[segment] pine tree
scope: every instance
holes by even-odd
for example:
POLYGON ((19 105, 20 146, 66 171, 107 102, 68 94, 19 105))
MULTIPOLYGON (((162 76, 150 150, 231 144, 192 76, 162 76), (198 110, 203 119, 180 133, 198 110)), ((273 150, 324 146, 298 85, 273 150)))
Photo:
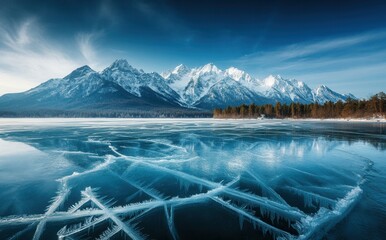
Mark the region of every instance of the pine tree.
POLYGON ((280 102, 277 102, 275 105, 275 116, 276 118, 280 118, 282 117, 281 112, 281 106, 280 102))
MULTIPOLYGON (((229 106, 225 109, 214 109, 213 116, 217 118, 249 118, 259 116, 264 114, 268 117, 272 117, 281 118, 285 117, 300 118, 306 118, 310 117, 315 118, 362 117, 384 116, 386 108, 386 93, 381 92, 366 100, 361 100, 347 99, 346 102, 339 101, 335 103, 331 102, 327 102, 322 105, 315 103, 308 104, 292 103, 288 105, 277 102, 274 107, 270 104, 260 106, 256 106, 255 104, 248 105, 234 106, 233 107, 229 106)), ((110 112, 108 115, 114 117, 123 116, 122 113, 110 112)), ((95 116, 106 116, 106 113, 100 113, 95 116)), ((126 113, 124 116, 128 116, 126 113)))
POLYGON ((254 104, 250 104, 248 108, 248 114, 249 118, 251 118, 255 117, 255 113, 256 105, 254 104))

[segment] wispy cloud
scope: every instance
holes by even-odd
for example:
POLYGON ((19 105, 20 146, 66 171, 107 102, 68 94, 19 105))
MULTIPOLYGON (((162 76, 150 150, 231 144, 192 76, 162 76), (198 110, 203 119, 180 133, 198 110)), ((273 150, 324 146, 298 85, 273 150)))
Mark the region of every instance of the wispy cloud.
MULTIPOLYGON (((359 94, 364 92, 363 87, 368 88, 370 92, 377 92, 368 83, 372 81, 379 82, 381 75, 384 75, 384 67, 386 64, 386 29, 382 29, 377 31, 367 32, 355 35, 328 39, 311 42, 304 42, 290 45, 267 51, 260 51, 252 53, 230 61, 230 63, 249 70, 253 73, 262 77, 269 74, 281 74, 287 77, 300 79, 314 86, 321 84, 327 84, 339 91, 347 92, 347 89, 343 89, 342 82, 346 82, 346 86, 353 83, 358 87, 348 90, 359 94)), ((386 88, 386 82, 381 86, 376 86, 386 88)))
POLYGON ((365 44, 369 42, 382 40, 386 39, 386 30, 382 30, 384 31, 370 32, 358 35, 357 35, 313 42, 307 42, 295 44, 290 45, 276 49, 268 51, 260 51, 243 56, 235 61, 236 62, 247 65, 256 65, 263 64, 267 65, 270 64, 274 65, 278 65, 282 62, 286 62, 290 60, 297 60, 302 59, 316 55, 320 56, 321 54, 330 53, 333 51, 345 49, 350 50, 356 51, 355 47, 365 44))
POLYGON ((21 47, 23 47, 31 43, 31 32, 35 32, 35 33, 40 31, 41 30, 37 27, 35 25, 36 20, 34 18, 30 18, 28 19, 27 19, 21 23, 16 25, 17 26, 11 26, 7 29, 0 21, 0 26, 1 42, 3 45, 15 50, 17 50, 21 47))
POLYGON ((75 35, 74 39, 77 44, 73 47, 78 47, 82 57, 74 56, 74 53, 70 52, 59 42, 52 40, 49 35, 45 33, 42 25, 34 18, 28 18, 18 24, 10 25, 6 25, 0 21, 0 95, 9 92, 14 92, 23 91, 35 86, 40 83, 54 77, 62 77, 81 65, 89 64, 93 67, 98 67, 102 65, 98 59, 98 54, 93 45, 100 33, 80 33, 75 35))
POLYGON ((17 91, 26 90, 26 87, 31 87, 42 81, 55 76, 59 77, 66 74, 78 64, 65 54, 65 51, 61 51, 59 47, 50 42, 43 34, 43 30, 35 18, 29 18, 13 26, 1 24, 0 27, 0 73, 0 94, 12 91, 17 91))
POLYGON ((102 65, 101 64, 99 60, 98 53, 95 46, 95 42, 102 34, 101 30, 97 32, 79 33, 76 37, 76 41, 82 56, 89 66, 93 67, 98 68, 102 65))

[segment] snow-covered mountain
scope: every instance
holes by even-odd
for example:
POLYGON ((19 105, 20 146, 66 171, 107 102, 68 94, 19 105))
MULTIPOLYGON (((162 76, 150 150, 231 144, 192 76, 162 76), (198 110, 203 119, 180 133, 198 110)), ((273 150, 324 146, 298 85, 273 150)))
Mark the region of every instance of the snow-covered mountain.
POLYGON ((210 63, 198 68, 189 69, 187 66, 181 65, 177 66, 174 70, 162 74, 169 86, 177 92, 181 96, 182 100, 187 106, 192 107, 202 98, 206 95, 211 87, 224 78, 224 72, 219 70, 214 64, 210 63))
MULTIPOLYGON (((340 100, 345 101, 348 96, 337 93, 329 89, 325 91, 318 88, 313 90, 304 83, 295 79, 285 79, 280 76, 273 76, 271 75, 266 78, 261 80, 254 78, 247 73, 234 67, 230 67, 224 71, 220 69, 213 64, 210 63, 201 67, 191 69, 183 65, 178 65, 175 69, 161 74, 172 89, 173 89, 180 95, 182 100, 188 106, 209 109, 231 105, 237 105, 241 103, 249 104, 250 103, 260 104, 281 102, 282 103, 300 102, 305 104, 314 102, 323 103, 327 101, 335 102, 340 100)), ((355 98, 351 94, 350 98, 355 98)))
POLYGON ((157 73, 146 73, 142 70, 139 70, 131 66, 127 61, 123 59, 117 60, 111 65, 102 71, 100 75, 103 79, 117 83, 130 93, 138 97, 141 97, 143 88, 149 88, 163 97, 165 101, 176 103, 182 103, 180 100, 180 96, 166 83, 164 78, 157 73))
POLYGON ((33 95, 40 96, 34 99, 41 102, 53 97, 66 99, 75 98, 85 98, 93 94, 98 93, 105 92, 103 93, 111 92, 111 93, 119 91, 120 86, 111 83, 106 81, 96 72, 86 65, 75 70, 68 75, 62 79, 52 79, 26 92, 26 95, 33 95))
MULTIPOLYGON (((46 112, 54 112, 55 115, 59 111, 81 113, 87 116, 95 116, 95 113, 107 116, 112 113, 118 113, 125 112, 124 116, 159 116, 150 113, 159 113, 160 116, 164 112, 172 113, 179 112, 183 115, 186 111, 174 98, 170 97, 168 90, 177 97, 179 96, 171 89, 159 87, 159 89, 153 86, 159 81, 166 86, 164 79, 157 74, 146 74, 133 68, 129 69, 127 62, 117 61, 111 66, 100 73, 93 70, 88 66, 78 68, 62 79, 51 79, 30 90, 21 93, 7 94, 0 97, 0 112, 15 112, 19 114, 25 112, 39 112, 39 114, 46 112), (129 74, 139 74, 130 78, 121 77, 125 74, 132 76, 129 74), (128 68, 117 70, 116 68, 121 64, 128 68)), ((122 116, 116 114, 112 116, 122 116)))
POLYGON ((317 102, 321 104, 327 101, 335 102, 340 100, 344 101, 348 98, 356 98, 352 95, 345 95, 335 92, 323 85, 312 91, 305 83, 294 79, 285 79, 279 76, 269 76, 264 79, 260 80, 239 69, 231 67, 223 71, 211 63, 195 68, 190 68, 184 65, 179 65, 174 69, 161 74, 155 73, 147 73, 131 66, 126 60, 121 59, 116 61, 101 72, 97 72, 86 66, 78 68, 62 79, 58 78, 49 80, 32 89, 22 93, 6 94, 0 97, 0 111, 46 109, 54 110, 93 109, 117 109, 121 111, 134 110, 145 110, 152 111, 156 109, 171 109, 181 111, 202 109, 211 110, 219 107, 223 108, 232 105, 249 104, 254 103, 258 105, 262 104, 288 103, 294 102, 307 103, 317 102))
POLYGON ((314 102, 316 102, 320 104, 322 104, 328 101, 336 102, 340 100, 343 101, 347 100, 349 98, 356 99, 354 95, 350 94, 344 95, 338 93, 332 90, 326 86, 324 85, 320 85, 320 86, 316 88, 313 92, 314 98, 314 102))

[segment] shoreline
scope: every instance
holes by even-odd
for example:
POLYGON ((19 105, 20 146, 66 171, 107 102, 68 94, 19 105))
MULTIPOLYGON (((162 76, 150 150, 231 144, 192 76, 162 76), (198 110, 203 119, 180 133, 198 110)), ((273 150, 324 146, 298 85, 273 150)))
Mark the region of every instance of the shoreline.
POLYGON ((375 122, 373 123, 379 122, 386 123, 386 118, 379 119, 379 118, 370 119, 360 118, 352 118, 348 119, 342 118, 330 118, 326 119, 322 118, 266 118, 262 119, 256 118, 214 118, 212 119, 223 120, 254 120, 261 121, 272 120, 276 120, 297 121, 301 122, 299 121, 326 122, 375 122))
POLYGON ((262 119, 256 118, 67 118, 59 117, 37 118, 23 118, 0 118, 0 124, 6 123, 9 124, 15 123, 42 122, 50 122, 54 123, 67 122, 83 122, 90 121, 101 122, 106 121, 127 122, 125 121, 134 122, 140 122, 157 121, 161 122, 176 121, 241 121, 254 121, 258 122, 281 121, 306 122, 352 122, 375 123, 386 123, 386 118, 374 118, 370 119, 360 118, 352 118, 348 119, 342 118, 331 118, 327 119, 317 118, 266 118, 262 119))
MULTIPOLYGON (((384 118, 376 118, 372 119, 360 118, 351 118, 347 119, 343 118, 332 118, 324 119, 312 118, 308 118, 306 119, 300 119, 300 121, 318 121, 335 122, 383 122, 381 123, 386 122, 386 119, 384 118)), ((299 119, 288 118, 288 120, 294 121, 299 120, 299 119)))

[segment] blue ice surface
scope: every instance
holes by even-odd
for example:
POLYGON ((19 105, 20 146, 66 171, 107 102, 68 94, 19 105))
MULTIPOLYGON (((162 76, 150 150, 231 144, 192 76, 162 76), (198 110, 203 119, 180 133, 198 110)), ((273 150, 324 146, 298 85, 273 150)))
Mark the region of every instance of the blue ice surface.
POLYGON ((270 120, 155 119, 2 119, 0 125, 0 239, 236 239, 363 239, 385 239, 386 205, 386 150, 385 123, 270 120))

